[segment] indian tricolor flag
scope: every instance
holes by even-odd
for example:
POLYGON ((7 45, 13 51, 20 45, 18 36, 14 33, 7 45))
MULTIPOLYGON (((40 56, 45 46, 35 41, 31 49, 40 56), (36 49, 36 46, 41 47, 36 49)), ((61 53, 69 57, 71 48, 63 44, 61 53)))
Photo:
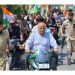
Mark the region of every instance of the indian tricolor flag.
POLYGON ((64 17, 68 15, 68 10, 65 10, 64 13, 63 12, 64 17))
POLYGON ((3 6, 1 4, 0 7, 2 8, 3 14, 3 21, 4 27, 8 27, 10 21, 13 16, 14 15, 3 6))

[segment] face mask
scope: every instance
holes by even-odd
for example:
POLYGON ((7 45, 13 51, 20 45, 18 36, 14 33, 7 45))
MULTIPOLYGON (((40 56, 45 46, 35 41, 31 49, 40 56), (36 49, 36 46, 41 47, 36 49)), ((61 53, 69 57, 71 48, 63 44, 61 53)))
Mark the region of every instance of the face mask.
POLYGON ((3 27, 1 30, 0 28, 0 33, 2 33, 3 27))
POLYGON ((4 26, 0 25, 0 33, 2 33, 3 27, 4 26))
POLYGON ((16 25, 14 23, 10 23, 10 26, 13 27, 16 25))
POLYGON ((72 19, 69 19, 69 21, 72 21, 72 19))
POLYGON ((3 31, 0 31, 0 35, 2 32, 3 31))

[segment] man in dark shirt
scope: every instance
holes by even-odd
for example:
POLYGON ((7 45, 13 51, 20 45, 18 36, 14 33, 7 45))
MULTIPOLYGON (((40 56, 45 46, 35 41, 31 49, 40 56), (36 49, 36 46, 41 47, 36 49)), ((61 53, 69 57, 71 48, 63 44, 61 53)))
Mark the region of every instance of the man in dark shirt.
POLYGON ((15 25, 15 21, 12 19, 11 19, 9 28, 8 28, 10 39, 15 38, 15 39, 19 39, 20 37, 20 28, 16 23, 15 25))

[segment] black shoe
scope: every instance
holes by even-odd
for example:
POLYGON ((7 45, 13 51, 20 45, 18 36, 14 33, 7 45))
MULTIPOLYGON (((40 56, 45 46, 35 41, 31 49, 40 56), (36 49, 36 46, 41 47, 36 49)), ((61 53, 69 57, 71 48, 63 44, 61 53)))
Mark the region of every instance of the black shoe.
POLYGON ((71 65, 71 58, 68 58, 68 65, 71 65))

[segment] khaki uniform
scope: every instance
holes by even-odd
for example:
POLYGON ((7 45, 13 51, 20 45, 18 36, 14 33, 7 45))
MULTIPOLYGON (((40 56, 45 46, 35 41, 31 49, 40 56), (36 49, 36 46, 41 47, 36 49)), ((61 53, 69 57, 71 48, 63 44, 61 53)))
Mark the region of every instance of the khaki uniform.
POLYGON ((3 30, 2 34, 1 32, 0 35, 0 70, 4 70, 6 65, 6 58, 5 54, 7 46, 7 42, 9 38, 9 34, 7 30, 3 30))
POLYGON ((71 58, 72 51, 75 51, 75 28, 73 28, 73 20, 71 23, 68 19, 64 21, 62 25, 62 28, 64 32, 66 37, 67 48, 68 52, 67 50, 68 54, 68 57, 71 58))

